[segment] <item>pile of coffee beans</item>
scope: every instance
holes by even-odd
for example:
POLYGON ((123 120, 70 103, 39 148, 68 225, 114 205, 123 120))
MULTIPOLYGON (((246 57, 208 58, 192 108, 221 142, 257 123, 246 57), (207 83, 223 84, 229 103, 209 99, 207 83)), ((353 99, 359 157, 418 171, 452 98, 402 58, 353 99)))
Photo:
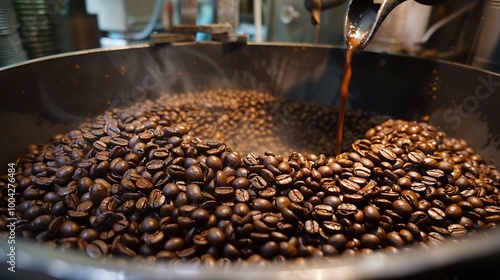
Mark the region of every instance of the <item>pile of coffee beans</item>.
MULTIPOLYGON (((142 113, 135 112, 149 112, 153 111, 167 119, 171 124, 185 124, 189 126, 191 132, 201 139, 222 141, 234 151, 244 154, 250 153, 262 154, 269 150, 277 154, 287 155, 295 151, 308 153, 333 155, 336 145, 336 135, 338 111, 334 107, 328 106, 323 106, 313 103, 294 101, 289 99, 279 98, 269 94, 252 91, 216 90, 196 93, 163 95, 158 100, 150 101, 140 104, 129 114, 138 119, 142 113)), ((348 110, 345 121, 348 128, 345 132, 344 137, 343 150, 349 149, 352 141, 364 135, 367 129, 389 118, 358 109, 348 110)))
MULTIPOLYGON (((331 131, 319 131, 320 127, 335 119, 331 110, 318 105, 281 100, 266 94, 244 91, 216 91, 189 95, 172 95, 124 109, 114 109, 68 133, 57 135, 47 144, 31 145, 17 163, 16 188, 18 202, 16 228, 18 235, 56 248, 81 250, 93 258, 123 256, 137 260, 181 262, 187 261, 209 266, 231 262, 261 263, 338 255, 369 254, 376 250, 400 251, 417 246, 427 247, 449 238, 459 241, 479 230, 496 227, 500 220, 500 172, 490 165, 463 140, 449 137, 432 125, 398 120, 389 120, 376 124, 352 141, 349 151, 336 156, 327 156, 333 149, 331 131), (266 146, 285 151, 289 150, 290 128, 297 127, 310 134, 298 142, 308 149, 324 151, 319 153, 302 152, 301 147, 286 154, 274 152, 242 153, 246 149, 266 146), (237 141, 237 149, 231 149, 230 141, 237 141), (284 116, 280 125, 276 111, 284 116)), ((6 182, 0 182, 0 230, 7 231, 7 201, 6 182)), ((359 130, 373 115, 366 113, 352 113, 346 132, 359 130)))

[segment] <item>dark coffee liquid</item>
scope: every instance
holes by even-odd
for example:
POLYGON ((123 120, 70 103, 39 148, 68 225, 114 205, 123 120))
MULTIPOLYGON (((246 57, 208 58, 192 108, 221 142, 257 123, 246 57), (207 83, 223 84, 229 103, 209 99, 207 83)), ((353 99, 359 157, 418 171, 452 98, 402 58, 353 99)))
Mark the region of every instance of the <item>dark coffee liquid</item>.
POLYGON ((358 36, 356 36, 354 32, 350 31, 347 36, 347 46, 343 77, 340 92, 340 101, 338 121, 337 136, 337 144, 336 153, 337 155, 341 153, 342 140, 343 136, 344 121, 346 108, 346 100, 347 102, 349 84, 351 79, 352 72, 351 63, 352 57, 355 52, 358 48, 361 41, 358 36))

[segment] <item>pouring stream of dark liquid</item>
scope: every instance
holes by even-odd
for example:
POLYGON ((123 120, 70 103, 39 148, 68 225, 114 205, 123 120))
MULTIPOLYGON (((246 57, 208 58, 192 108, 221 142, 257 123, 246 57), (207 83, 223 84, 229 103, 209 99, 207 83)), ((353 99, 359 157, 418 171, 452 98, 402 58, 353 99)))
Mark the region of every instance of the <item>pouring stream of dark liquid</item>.
POLYGON ((343 77, 341 86, 340 91, 340 102, 338 120, 336 153, 338 156, 341 152, 342 141, 343 135, 344 122, 348 92, 350 82, 352 73, 351 63, 352 57, 359 47, 362 40, 354 31, 352 26, 350 31, 347 35, 347 44, 346 57, 344 67, 343 77))

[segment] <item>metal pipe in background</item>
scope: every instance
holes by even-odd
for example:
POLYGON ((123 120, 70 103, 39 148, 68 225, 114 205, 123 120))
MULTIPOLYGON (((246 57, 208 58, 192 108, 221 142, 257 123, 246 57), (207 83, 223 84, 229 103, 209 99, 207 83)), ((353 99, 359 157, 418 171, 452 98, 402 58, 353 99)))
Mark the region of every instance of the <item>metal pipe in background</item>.
POLYGON ((482 25, 479 30, 476 48, 471 64, 477 67, 500 73, 500 0, 488 0, 484 10, 483 17, 484 20, 482 25))

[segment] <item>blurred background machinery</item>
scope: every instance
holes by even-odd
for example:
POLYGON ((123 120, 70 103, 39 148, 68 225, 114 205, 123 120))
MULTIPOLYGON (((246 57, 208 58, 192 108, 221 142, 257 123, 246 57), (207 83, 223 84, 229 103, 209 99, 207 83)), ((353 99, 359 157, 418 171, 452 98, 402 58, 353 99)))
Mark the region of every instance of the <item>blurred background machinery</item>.
MULTIPOLYGON (((0 3, 0 65, 6 65, 27 59, 58 53, 99 47, 122 46, 146 42, 153 32, 163 33, 171 31, 174 26, 181 24, 204 24, 228 22, 235 32, 248 34, 251 42, 279 42, 314 43, 315 26, 311 22, 311 14, 306 7, 307 0, 134 0, 7 0, 0 3)), ((396 8, 388 17, 367 49, 395 53, 403 53, 416 56, 437 58, 475 66, 499 72, 500 64, 500 0, 453 0, 437 6, 425 6, 413 1, 407 1, 396 8)), ((321 13, 321 23, 318 30, 318 44, 344 45, 343 29, 347 0, 336 0, 335 6, 321 13)), ((197 34, 196 40, 207 40, 211 38, 205 34, 197 34)))

